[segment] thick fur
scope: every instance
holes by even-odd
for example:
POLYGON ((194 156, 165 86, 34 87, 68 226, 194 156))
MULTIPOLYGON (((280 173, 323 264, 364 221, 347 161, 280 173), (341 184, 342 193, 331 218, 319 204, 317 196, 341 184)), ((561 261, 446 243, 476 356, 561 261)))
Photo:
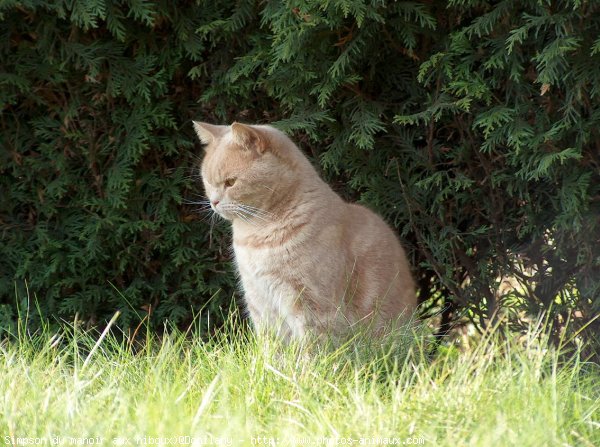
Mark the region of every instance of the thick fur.
POLYGON ((235 123, 230 126, 218 126, 195 122, 194 127, 206 149, 201 169, 206 192, 216 212, 232 222, 234 251, 248 312, 255 326, 274 330, 287 339, 322 334, 340 335, 364 322, 378 331, 402 316, 409 317, 416 305, 414 284, 404 251, 395 234, 379 216, 365 207, 343 201, 319 176, 308 160, 290 139, 281 132, 271 127, 235 123))

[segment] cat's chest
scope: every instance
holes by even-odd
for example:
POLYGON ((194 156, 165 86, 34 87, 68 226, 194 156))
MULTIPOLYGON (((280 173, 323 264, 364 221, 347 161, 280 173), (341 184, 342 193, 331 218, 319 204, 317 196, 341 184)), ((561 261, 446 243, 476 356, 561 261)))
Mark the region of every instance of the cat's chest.
POLYGON ((234 245, 234 250, 236 262, 241 278, 245 286, 250 285, 259 293, 266 296, 275 294, 289 288, 286 280, 286 271, 289 267, 290 260, 284 249, 278 248, 251 249, 234 245))
POLYGON ((234 246, 237 265, 244 291, 244 297, 255 323, 265 322, 270 325, 277 322, 282 323, 294 333, 299 331, 298 323, 302 316, 299 299, 302 292, 301 285, 296 282, 291 271, 290 258, 284 249, 250 249, 234 246))

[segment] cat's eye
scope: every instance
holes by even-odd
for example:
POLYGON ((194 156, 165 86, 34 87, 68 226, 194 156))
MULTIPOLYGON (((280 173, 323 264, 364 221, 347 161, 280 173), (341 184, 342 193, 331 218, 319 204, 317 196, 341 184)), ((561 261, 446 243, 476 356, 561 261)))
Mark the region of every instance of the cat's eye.
POLYGON ((236 178, 230 178, 225 180, 224 185, 227 188, 233 186, 236 180, 236 178))

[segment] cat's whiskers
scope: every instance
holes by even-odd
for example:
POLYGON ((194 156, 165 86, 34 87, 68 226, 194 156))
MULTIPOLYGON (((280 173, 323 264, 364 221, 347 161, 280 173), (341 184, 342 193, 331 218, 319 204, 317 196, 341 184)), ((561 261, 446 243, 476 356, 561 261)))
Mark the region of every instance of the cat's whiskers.
POLYGON ((191 208, 192 211, 199 214, 204 214, 200 221, 205 222, 209 221, 211 228, 211 233, 216 217, 215 213, 210 212, 212 208, 209 200, 205 198, 205 196, 198 194, 191 194, 201 198, 200 200, 195 200, 183 199, 182 202, 183 205, 191 205, 197 207, 191 208))
POLYGON ((253 213, 258 216, 259 215, 263 217, 270 218, 275 218, 275 214, 256 207, 251 206, 243 204, 238 204, 239 207, 245 210, 253 213))
POLYGON ((234 203, 224 203, 226 204, 221 204, 219 208, 221 212, 229 212, 233 214, 238 217, 239 217, 239 212, 238 205, 234 203))
POLYGON ((185 199, 187 198, 182 199, 182 203, 186 205, 201 205, 205 206, 205 205, 210 207, 210 202, 205 196, 198 194, 192 194, 192 196, 195 196, 201 199, 197 200, 193 200, 185 199))
POLYGON ((206 207, 210 208, 210 203, 207 201, 195 201, 183 199, 182 204, 187 205, 201 205, 202 207, 206 207))
POLYGON ((239 207, 240 210, 244 212, 244 213, 254 217, 255 217, 267 220, 266 219, 271 216, 263 214, 258 211, 253 210, 242 207, 239 207))
POLYGON ((250 225, 255 225, 255 223, 242 213, 237 210, 232 210, 233 214, 237 217, 239 218, 246 223, 250 225))
POLYGON ((209 203, 201 202, 187 201, 182 202, 186 205, 199 205, 196 207, 192 208, 193 211, 199 213, 207 213, 211 211, 211 207, 209 203))
POLYGON ((264 222, 271 222, 273 219, 271 214, 264 211, 258 209, 254 209, 247 207, 243 205, 239 205, 239 209, 245 214, 248 216, 259 219, 264 222))
POLYGON ((238 203, 238 207, 239 206, 256 211, 258 211, 267 214, 274 214, 267 211, 260 208, 259 208, 245 204, 238 203))
POLYGON ((253 215, 253 214, 245 210, 238 210, 238 214, 243 215, 246 219, 246 221, 251 222, 254 224, 256 223, 255 219, 258 219, 264 222, 269 222, 264 218, 262 217, 257 215, 253 215))
POLYGON ((272 214, 258 208, 238 203, 227 203, 220 206, 221 211, 226 212, 230 212, 237 217, 246 223, 254 226, 258 224, 257 220, 259 220, 266 223, 272 220, 272 214))

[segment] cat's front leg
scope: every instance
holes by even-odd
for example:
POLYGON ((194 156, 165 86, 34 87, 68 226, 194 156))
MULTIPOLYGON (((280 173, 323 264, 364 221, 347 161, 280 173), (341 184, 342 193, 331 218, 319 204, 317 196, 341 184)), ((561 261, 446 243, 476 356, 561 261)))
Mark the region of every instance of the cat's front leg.
MULTIPOLYGON (((268 332, 289 342, 293 339, 300 339, 304 338, 307 332, 306 323, 304 315, 295 309, 289 309, 289 307, 273 301, 270 297, 254 294, 250 291, 245 293, 245 300, 247 313, 251 320, 254 327, 259 333, 268 332)), ((288 301, 286 300, 274 300, 277 301, 288 301)))

